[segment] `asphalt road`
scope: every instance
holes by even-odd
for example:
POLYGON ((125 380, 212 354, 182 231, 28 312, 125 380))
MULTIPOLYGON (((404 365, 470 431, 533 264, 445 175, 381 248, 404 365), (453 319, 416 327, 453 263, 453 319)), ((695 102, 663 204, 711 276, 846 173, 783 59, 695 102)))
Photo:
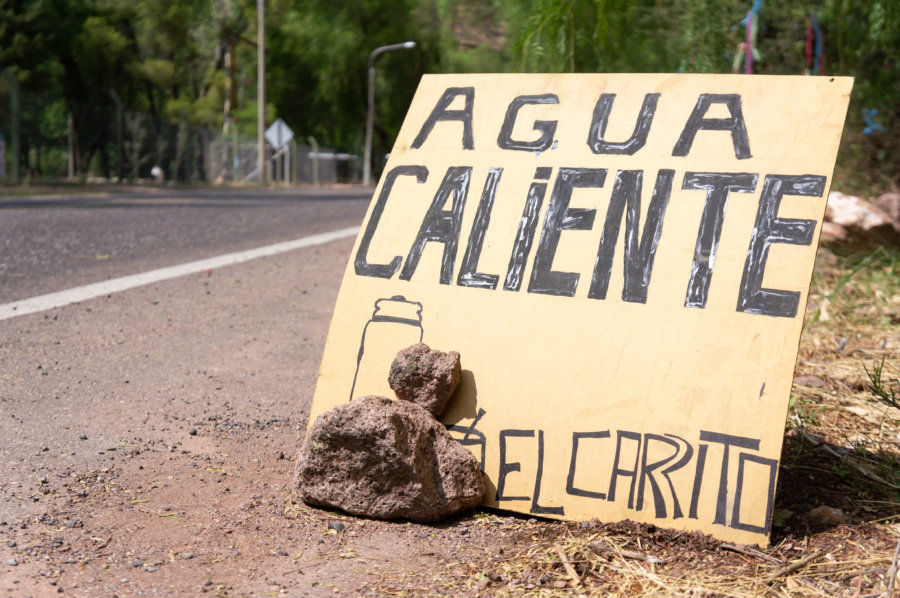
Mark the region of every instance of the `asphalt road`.
POLYGON ((0 197, 0 303, 6 303, 117 277, 298 238, 308 235, 358 225, 362 220, 372 191, 361 186, 335 189, 211 190, 160 190, 89 195, 63 195, 36 197, 0 197))

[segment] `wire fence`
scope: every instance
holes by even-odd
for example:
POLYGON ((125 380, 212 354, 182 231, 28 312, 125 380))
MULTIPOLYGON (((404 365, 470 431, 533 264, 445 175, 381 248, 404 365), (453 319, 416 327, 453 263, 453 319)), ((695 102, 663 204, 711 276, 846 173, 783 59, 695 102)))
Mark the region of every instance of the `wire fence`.
MULTIPOLYGON (((256 136, 244 136, 191 122, 187 116, 174 120, 153 114, 123 110, 121 101, 113 91, 108 94, 109 102, 81 103, 19 90, 14 80, 5 76, 0 81, 0 183, 69 181, 125 183, 164 183, 227 185, 258 184, 260 174, 256 136)), ((299 185, 323 185, 358 182, 361 177, 361 162, 356 155, 335 152, 332 148, 299 144, 293 141, 277 149, 266 143, 264 167, 267 181, 299 185)))

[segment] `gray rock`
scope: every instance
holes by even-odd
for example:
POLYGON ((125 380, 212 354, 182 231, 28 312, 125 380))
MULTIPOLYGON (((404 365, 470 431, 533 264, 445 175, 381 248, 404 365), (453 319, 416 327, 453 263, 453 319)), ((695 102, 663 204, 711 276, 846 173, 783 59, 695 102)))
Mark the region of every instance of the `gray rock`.
POLYGON ((443 415, 451 397, 459 385, 461 375, 460 354, 454 351, 448 352, 433 350, 426 344, 421 343, 409 347, 399 352, 391 365, 388 381, 390 386, 399 399, 420 405, 438 419, 443 415))
POLYGON ((338 508, 352 514, 386 519, 399 518, 428 522, 444 519, 480 503, 485 490, 483 477, 475 457, 452 438, 444 427, 424 409, 416 404, 381 397, 369 396, 336 407, 319 416, 308 431, 306 440, 300 452, 295 477, 295 486, 301 499, 311 505, 338 508))

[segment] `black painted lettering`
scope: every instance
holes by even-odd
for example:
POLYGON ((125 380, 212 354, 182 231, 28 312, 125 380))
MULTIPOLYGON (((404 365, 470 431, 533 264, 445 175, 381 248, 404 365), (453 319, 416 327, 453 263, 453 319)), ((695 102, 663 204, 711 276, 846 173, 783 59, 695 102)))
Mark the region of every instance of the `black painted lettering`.
POLYGON ((609 430, 595 432, 573 432, 572 439, 572 454, 567 479, 566 492, 571 495, 606 500, 606 493, 586 490, 574 487, 579 445, 580 439, 602 439, 609 438, 610 434, 609 430))
POLYGON ((670 477, 671 473, 680 469, 686 465, 691 459, 693 455, 693 447, 685 440, 673 434, 666 434, 666 436, 676 439, 685 445, 685 450, 680 459, 667 468, 662 471, 661 474, 668 484, 673 500, 673 519, 683 518, 683 514, 674 485, 670 477))
POLYGON ((558 173, 545 218, 544 225, 534 262, 528 292, 562 296, 574 296, 578 284, 579 274, 575 273, 552 271, 552 265, 560 238, 561 232, 565 230, 591 230, 596 212, 596 209, 568 208, 574 188, 599 188, 603 186, 607 171, 603 169, 579 168, 561 168, 558 173))
POLYGON ((497 144, 502 149, 529 151, 544 151, 551 147, 557 126, 557 121, 549 121, 535 120, 532 128, 540 134, 538 139, 530 141, 513 140, 511 136, 520 109, 525 105, 542 104, 559 104, 558 95, 552 94, 517 96, 507 108, 507 112, 498 137, 497 144))
POLYGON ((645 145, 660 95, 659 93, 651 93, 645 95, 631 138, 623 142, 610 142, 605 140, 605 133, 611 111, 617 94, 602 94, 595 105, 587 143, 594 154, 604 154, 632 155, 645 145))
POLYGON ((499 431, 499 470, 497 482, 497 487, 495 500, 498 502, 503 501, 528 500, 532 497, 522 496, 518 496, 508 497, 503 495, 507 475, 512 472, 517 472, 521 471, 521 464, 518 462, 507 462, 507 452, 506 441, 507 437, 534 438, 534 430, 521 430, 509 429, 499 431))
POLYGON ((472 229, 469 236, 465 255, 462 262, 457 283, 460 286, 495 289, 499 279, 499 275, 481 273, 477 272, 478 265, 486 232, 490 222, 490 217, 497 191, 498 184, 503 171, 503 168, 491 168, 488 173, 483 192, 476 213, 472 229))
POLYGON ((483 474, 485 470, 486 452, 486 437, 482 432, 476 429, 476 426, 479 421, 486 413, 483 408, 479 408, 474 419, 469 426, 453 425, 447 426, 448 431, 452 431, 462 434, 462 438, 454 438, 464 447, 479 446, 480 456, 480 468, 483 474))
POLYGON ((778 464, 777 460, 765 458, 747 453, 740 453, 732 517, 731 528, 768 535, 771 524, 774 501, 776 478, 778 464), (752 462, 769 468, 766 511, 764 517, 764 524, 760 526, 745 523, 740 520, 740 511, 744 481, 745 466, 747 462, 752 462))
POLYGON ((703 475, 705 470, 705 462, 709 445, 705 444, 701 444, 698 448, 698 452, 690 504, 688 517, 692 519, 698 519, 698 506, 700 493, 702 486, 703 475))
POLYGON ((646 303, 648 290, 656 251, 661 235, 664 216, 671 192, 674 175, 674 170, 663 169, 659 171, 652 195, 643 232, 638 243, 640 218, 643 170, 618 171, 614 185, 595 264, 588 296, 595 299, 606 299, 623 210, 626 214, 625 235, 623 301, 646 303))
POLYGON ((683 182, 682 189, 699 190, 707 190, 706 199, 700 222, 694 256, 684 306, 689 307, 705 308, 729 195, 732 192, 748 193, 755 190, 759 174, 743 173, 708 173, 686 172, 683 182))
POLYGON ((615 501, 617 483, 618 477, 630 477, 632 481, 629 492, 629 496, 627 505, 629 509, 633 508, 638 472, 638 467, 641 450, 641 433, 633 432, 619 430, 617 434, 616 449, 609 489, 607 495, 610 502, 615 501), (624 469, 619 466, 622 454, 622 444, 623 439, 627 439, 636 443, 634 464, 632 469, 624 469))
POLYGON ((717 496, 715 517, 713 523, 717 524, 726 525, 726 513, 728 493, 728 478, 729 450, 731 446, 757 451, 759 450, 760 440, 756 439, 700 430, 700 440, 713 443, 718 443, 723 445, 722 465, 717 496))
POLYGON ((543 430, 538 430, 538 455, 537 470, 530 513, 537 514, 564 516, 564 506, 552 507, 540 506, 539 499, 542 480, 544 452, 544 441, 543 430))
POLYGON ((425 166, 406 165, 393 168, 385 175, 380 194, 373 208, 354 260, 354 268, 357 275, 376 277, 390 279, 400 267, 402 260, 401 256, 395 256, 389 264, 370 264, 367 260, 368 251, 373 237, 396 179, 401 176, 415 176, 418 184, 424 183, 428 175, 428 170, 425 166))
POLYGON ((666 511, 665 500, 653 472, 672 461, 677 457, 680 450, 678 443, 664 436, 653 434, 645 434, 643 446, 635 510, 642 511, 644 499, 645 482, 649 481, 654 502, 656 518, 666 518, 666 511), (648 464, 649 445, 652 440, 672 447, 673 452, 661 460, 648 464))
POLYGON ((730 131, 732 139, 735 155, 738 159, 747 159, 752 157, 750 150, 747 128, 742 113, 741 95, 736 94, 700 94, 698 101, 673 149, 672 156, 687 156, 690 150, 698 131, 703 130, 730 131), (724 104, 730 113, 730 118, 704 118, 712 104, 724 104))
POLYGON ((438 121, 460 121, 463 125, 462 148, 468 150, 474 149, 473 126, 473 116, 475 92, 474 87, 452 87, 446 89, 427 119, 412 144, 412 148, 417 149, 421 147, 438 121), (465 101, 464 110, 449 110, 448 108, 458 96, 463 96, 465 101))
POLYGON ((400 275, 400 279, 409 281, 413 276, 426 243, 431 242, 443 243, 444 247, 440 279, 440 284, 451 284, 452 280, 457 247, 459 239, 462 214, 467 195, 472 171, 472 167, 449 167, 447 172, 424 218, 418 234, 412 246, 400 275), (451 209, 447 211, 442 209, 451 193, 453 197, 451 209))
POLYGON ((785 175, 767 175, 763 184, 755 225, 743 271, 737 310, 746 313, 791 318, 797 316, 800 292, 761 288, 769 249, 772 243, 781 243, 811 246, 816 224, 815 220, 779 218, 777 214, 783 195, 821 197, 824 193, 826 177, 814 175, 789 176, 785 175))
MULTIPOLYGON (((518 228, 503 288, 510 291, 518 291, 521 287, 525 266, 531 250, 537 227, 539 213, 546 191, 547 183, 534 181, 530 186, 522 216, 518 228)), ((534 179, 545 180, 550 179, 551 169, 547 167, 537 167, 534 179)))

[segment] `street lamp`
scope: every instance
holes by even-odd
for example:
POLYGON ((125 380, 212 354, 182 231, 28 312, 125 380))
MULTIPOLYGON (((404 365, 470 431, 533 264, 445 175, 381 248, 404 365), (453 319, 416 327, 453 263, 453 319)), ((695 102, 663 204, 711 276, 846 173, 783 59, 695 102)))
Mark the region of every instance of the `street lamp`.
POLYGON ((415 41, 407 41, 407 42, 378 47, 370 54, 368 62, 368 101, 366 127, 364 160, 363 173, 363 184, 367 186, 371 184, 371 153, 372 137, 374 102, 374 91, 375 73, 374 60, 376 56, 387 51, 403 49, 410 49, 416 46, 415 41))
POLYGON ((266 186, 265 138, 264 140, 265 123, 266 88, 265 83, 265 0, 257 0, 258 59, 257 70, 257 81, 258 89, 257 98, 258 102, 257 119, 257 158, 258 180, 261 186, 266 186))

